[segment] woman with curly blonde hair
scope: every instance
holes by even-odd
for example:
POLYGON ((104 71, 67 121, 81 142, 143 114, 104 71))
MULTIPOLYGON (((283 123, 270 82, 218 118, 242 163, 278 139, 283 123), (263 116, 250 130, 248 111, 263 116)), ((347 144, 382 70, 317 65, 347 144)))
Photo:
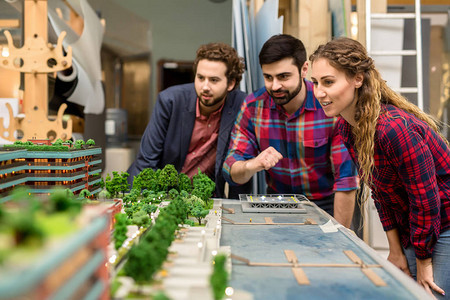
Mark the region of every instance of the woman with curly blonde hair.
POLYGON ((372 195, 389 242, 389 253, 388 260, 405 272, 411 275, 430 293, 434 292, 438 298, 446 296, 444 290, 450 290, 450 148, 447 140, 440 134, 437 121, 388 87, 375 67, 365 48, 357 41, 347 38, 339 38, 320 46, 310 57, 312 65, 312 80, 314 84, 314 94, 321 104, 327 116, 341 116, 337 126, 347 148, 358 168, 362 180, 372 191, 372 195))

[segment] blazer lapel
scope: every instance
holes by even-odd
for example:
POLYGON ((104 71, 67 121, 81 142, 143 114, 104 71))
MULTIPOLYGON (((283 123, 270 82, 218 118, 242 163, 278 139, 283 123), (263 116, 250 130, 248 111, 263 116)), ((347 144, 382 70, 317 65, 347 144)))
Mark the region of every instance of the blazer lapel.
POLYGON ((220 123, 219 134, 217 145, 216 162, 215 166, 216 176, 217 178, 217 172, 221 172, 221 168, 222 160, 225 156, 228 150, 228 145, 229 139, 235 119, 236 113, 236 109, 240 109, 240 107, 235 107, 234 102, 236 97, 232 97, 232 93, 229 93, 227 97, 230 97, 226 101, 226 103, 223 109, 220 123))
MULTIPOLYGON (((181 170, 187 155, 194 126, 195 122, 197 97, 194 88, 188 95, 186 99, 186 106, 184 106, 184 110, 182 114, 182 120, 179 121, 181 133, 180 140, 181 165, 180 170, 181 170)), ((167 142, 172 142, 171 140, 167 142)))

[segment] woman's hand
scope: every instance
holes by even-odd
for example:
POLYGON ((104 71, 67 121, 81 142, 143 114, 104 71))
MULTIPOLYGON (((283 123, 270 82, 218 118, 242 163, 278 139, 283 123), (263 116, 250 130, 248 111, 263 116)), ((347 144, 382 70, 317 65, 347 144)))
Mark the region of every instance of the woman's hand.
POLYGON ((408 275, 411 276, 411 274, 408 265, 407 259, 403 252, 403 250, 400 241, 399 234, 397 229, 392 229, 388 231, 386 231, 386 233, 389 245, 389 255, 387 259, 401 270, 408 275))
POLYGON ((432 290, 433 290, 440 294, 445 295, 445 293, 443 289, 442 289, 434 283, 433 273, 432 260, 431 258, 423 259, 417 259, 416 257, 417 269, 417 282, 425 288, 425 290, 431 294, 432 294, 432 290))
POLYGON ((389 261, 397 267, 406 274, 410 276, 411 276, 410 269, 409 271, 408 263, 406 257, 403 253, 404 252, 396 252, 390 251, 387 260, 389 261))

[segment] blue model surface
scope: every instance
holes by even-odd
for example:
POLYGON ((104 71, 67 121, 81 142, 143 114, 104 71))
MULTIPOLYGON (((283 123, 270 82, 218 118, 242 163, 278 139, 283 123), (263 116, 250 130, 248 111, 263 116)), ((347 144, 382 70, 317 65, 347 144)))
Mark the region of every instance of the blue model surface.
POLYGON ((257 262, 274 263, 288 263, 284 250, 293 250, 298 259, 298 263, 343 264, 354 264, 342 251, 351 250, 366 264, 383 266, 371 269, 386 282, 387 286, 377 286, 365 276, 359 267, 302 267, 311 285, 299 285, 294 276, 291 267, 270 267, 248 266, 243 262, 233 259, 232 263, 231 286, 235 289, 244 290, 253 294, 254 299, 260 300, 265 299, 430 299, 424 290, 411 279, 381 257, 372 249, 346 229, 341 227, 335 232, 326 233, 318 226, 328 222, 331 218, 313 204, 304 205, 308 209, 306 214, 243 213, 239 204, 227 204, 223 207, 235 209, 234 215, 224 211, 223 216, 236 222, 247 223, 265 223, 264 217, 270 217, 274 223, 303 223, 308 218, 314 220, 319 225, 235 225, 222 220, 221 246, 231 246, 231 253, 248 259, 253 263, 257 262))

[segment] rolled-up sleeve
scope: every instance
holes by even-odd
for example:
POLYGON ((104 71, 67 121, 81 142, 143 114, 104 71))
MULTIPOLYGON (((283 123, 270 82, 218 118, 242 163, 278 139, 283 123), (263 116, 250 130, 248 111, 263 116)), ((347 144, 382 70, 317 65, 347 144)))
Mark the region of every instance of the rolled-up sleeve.
POLYGON ((240 111, 236 119, 231 135, 228 153, 223 165, 223 174, 226 181, 231 185, 239 185, 231 179, 230 171, 233 164, 237 161, 244 161, 255 157, 258 153, 258 148, 255 135, 253 123, 251 121, 251 112, 249 111, 247 98, 243 103, 240 111))

